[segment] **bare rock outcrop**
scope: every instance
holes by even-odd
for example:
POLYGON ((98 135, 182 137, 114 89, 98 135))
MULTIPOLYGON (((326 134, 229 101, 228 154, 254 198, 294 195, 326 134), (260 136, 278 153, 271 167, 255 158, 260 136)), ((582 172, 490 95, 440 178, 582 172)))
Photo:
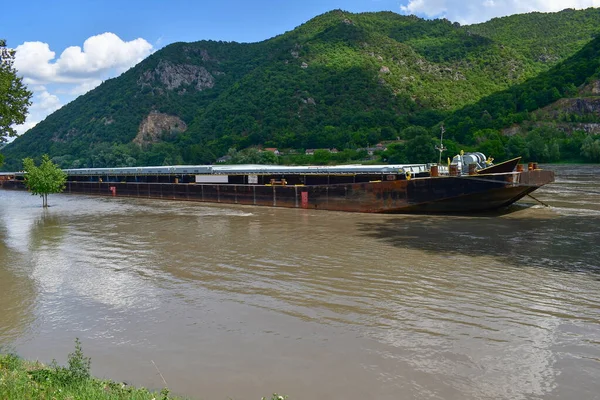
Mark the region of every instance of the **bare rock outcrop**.
POLYGON ((596 96, 600 95, 600 80, 595 80, 580 88, 579 92, 581 96, 596 96))
POLYGON ((167 135, 175 135, 187 131, 187 125, 179 117, 155 112, 151 112, 140 124, 137 135, 133 140, 133 142, 140 146, 161 141, 161 138, 167 135))
POLYGON ((600 95, 600 81, 596 80, 597 81, 592 82, 591 87, 591 93, 594 95, 600 95))
POLYGON ((541 109, 536 113, 547 116, 550 118, 558 118, 562 115, 567 114, 572 114, 580 116, 591 115, 598 117, 600 117, 600 97, 585 97, 581 98, 563 98, 548 106, 541 109))
MULTIPOLYGON (((167 90, 176 90, 185 86, 192 86, 198 91, 213 88, 215 83, 215 78, 205 67, 189 64, 175 64, 169 61, 161 60, 155 69, 146 71, 142 74, 138 80, 138 85, 142 87, 154 85, 152 84, 158 82, 162 83, 167 90)), ((181 94, 186 90, 180 90, 181 94)))

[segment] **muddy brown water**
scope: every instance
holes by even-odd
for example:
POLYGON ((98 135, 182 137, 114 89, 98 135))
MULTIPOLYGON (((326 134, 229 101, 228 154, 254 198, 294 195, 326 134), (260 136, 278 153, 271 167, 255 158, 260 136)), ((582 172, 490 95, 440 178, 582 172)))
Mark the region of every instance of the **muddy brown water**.
POLYGON ((258 399, 275 391, 297 399, 329 398, 334 399, 599 399, 600 391, 600 166, 554 166, 558 182, 533 194, 552 206, 548 208, 522 201, 507 212, 469 216, 379 215, 134 199, 60 195, 49 196, 51 208, 43 211, 40 199, 23 192, 0 191, 0 345, 27 358, 64 363, 78 336, 95 375, 153 388, 164 386, 155 364, 174 393, 197 399, 258 399))

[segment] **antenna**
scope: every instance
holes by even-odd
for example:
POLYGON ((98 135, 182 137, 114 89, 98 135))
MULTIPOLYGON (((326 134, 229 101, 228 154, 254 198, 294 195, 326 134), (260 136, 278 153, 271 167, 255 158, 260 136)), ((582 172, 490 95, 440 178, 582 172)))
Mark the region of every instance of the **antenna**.
POLYGON ((435 146, 435 149, 439 151, 439 156, 438 165, 442 164, 441 163, 441 160, 442 152, 447 150, 447 149, 443 144, 443 135, 445 131, 443 124, 441 126, 441 133, 440 140, 440 144, 435 146))

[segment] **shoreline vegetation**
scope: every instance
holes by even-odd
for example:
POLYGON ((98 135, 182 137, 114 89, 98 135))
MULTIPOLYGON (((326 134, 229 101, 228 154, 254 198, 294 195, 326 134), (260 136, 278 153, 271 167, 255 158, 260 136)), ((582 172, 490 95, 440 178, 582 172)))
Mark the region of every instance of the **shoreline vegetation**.
MULTIPOLYGON (((80 340, 75 339, 75 352, 69 354, 67 366, 61 366, 54 360, 48 366, 38 361, 27 361, 12 353, 7 353, 0 350, 0 399, 10 400, 14 399, 25 400, 42 399, 63 400, 94 400, 98 399, 121 400, 183 400, 185 397, 173 396, 166 385, 161 391, 153 391, 142 387, 138 388, 110 380, 92 377, 90 373, 91 359, 84 356, 80 340)), ((287 397, 275 393, 270 397, 262 397, 262 400, 286 400, 287 397)))

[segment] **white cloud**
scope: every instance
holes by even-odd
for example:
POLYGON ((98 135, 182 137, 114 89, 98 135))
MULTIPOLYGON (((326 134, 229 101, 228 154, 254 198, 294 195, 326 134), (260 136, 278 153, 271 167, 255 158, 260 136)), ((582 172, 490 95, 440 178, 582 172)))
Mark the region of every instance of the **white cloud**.
POLYGON ((154 51, 153 46, 145 40, 141 38, 126 42, 113 33, 107 32, 89 38, 84 42, 83 47, 73 46, 67 47, 55 61, 56 53, 52 51, 49 44, 41 42, 26 42, 16 47, 16 53, 14 65, 20 75, 24 77, 24 82, 34 94, 26 123, 15 127, 19 135, 34 126, 48 115, 76 97, 89 91, 101 84, 103 80, 117 76, 144 59, 154 51))
MULTIPOLYGON (((444 14, 447 10, 446 6, 447 0, 409 0, 408 6, 401 6, 401 10, 405 13, 409 14, 424 15, 428 17, 432 17, 444 14)), ((451 0, 447 1, 451 3, 451 0)))
POLYGON ((73 87, 66 93, 73 96, 78 96, 82 94, 84 94, 98 86, 102 83, 102 80, 98 79, 94 80, 90 80, 73 87))
POLYGON ((114 69, 123 70, 135 65, 153 52, 153 46, 145 40, 140 38, 126 42, 113 33, 109 32, 90 37, 84 43, 82 48, 78 46, 71 46, 65 49, 57 60, 53 62, 56 53, 52 51, 47 43, 39 42, 26 42, 16 47, 15 67, 25 78, 26 82, 33 83, 82 83, 89 79, 96 79, 103 74, 114 69))
POLYGON ((62 105, 58 97, 46 91, 44 91, 38 94, 37 94, 35 98, 36 102, 31 108, 35 110, 38 110, 42 112, 48 112, 50 113, 55 111, 61 107, 62 105))
POLYGON ((55 53, 51 51, 48 43, 36 42, 25 42, 24 44, 17 46, 16 51, 14 66, 25 79, 25 83, 30 84, 47 81, 52 81, 57 74, 57 69, 55 64, 49 63, 55 57, 55 53))
MULTIPOLYGON (((14 126, 17 135, 21 135, 27 131, 28 130, 32 128, 40 122, 38 121, 29 121, 29 117, 26 122, 23 124, 14 126)), ((7 138, 7 142, 12 142, 14 139, 14 137, 10 138, 7 138)))
POLYGON ((536 11, 545 12, 554 12, 569 8, 580 9, 600 6, 600 0, 478 0, 474 1, 456 0, 408 0, 407 4, 400 7, 402 12, 406 14, 413 14, 429 18, 435 18, 442 17, 465 24, 487 21, 491 18, 536 11))
POLYGON ((84 42, 83 50, 77 46, 73 46, 64 50, 56 64, 64 74, 78 76, 82 75, 87 76, 107 69, 129 67, 137 63, 149 55, 153 49, 152 45, 143 39, 138 39, 128 42, 124 42, 116 35, 112 33, 103 33, 103 34, 91 37, 84 42))

